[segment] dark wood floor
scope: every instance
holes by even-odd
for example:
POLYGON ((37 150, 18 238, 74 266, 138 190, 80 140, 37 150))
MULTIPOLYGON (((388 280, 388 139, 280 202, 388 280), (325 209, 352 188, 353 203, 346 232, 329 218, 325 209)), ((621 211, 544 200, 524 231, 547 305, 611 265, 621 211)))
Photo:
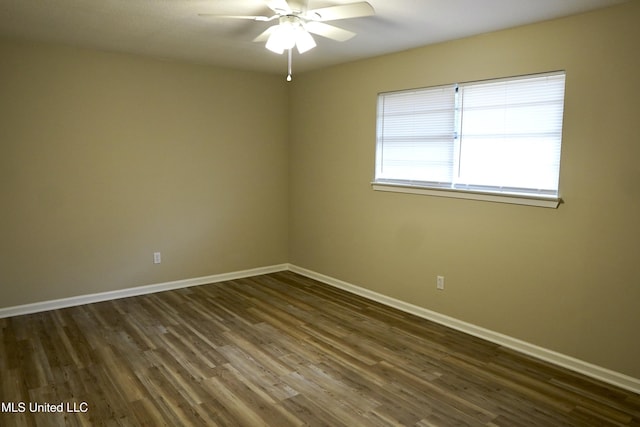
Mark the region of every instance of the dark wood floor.
POLYGON ((0 396, 4 411, 0 416, 1 426, 128 425, 323 426, 482 426, 640 426, 640 396, 543 363, 501 347, 378 304, 288 272, 69 308, 0 320, 0 396), (63 405, 63 412, 31 412, 35 404, 63 405))

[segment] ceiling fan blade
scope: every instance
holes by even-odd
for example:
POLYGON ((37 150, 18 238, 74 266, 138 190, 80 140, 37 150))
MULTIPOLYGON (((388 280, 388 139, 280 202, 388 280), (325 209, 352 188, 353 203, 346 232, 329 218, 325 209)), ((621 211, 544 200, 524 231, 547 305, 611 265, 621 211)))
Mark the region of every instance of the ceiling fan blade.
POLYGON ((310 21, 303 26, 311 33, 319 35, 333 40, 340 41, 345 41, 350 39, 356 35, 356 33, 331 25, 320 22, 310 21))
POLYGON ((357 2, 348 4, 333 6, 311 10, 306 13, 305 17, 310 20, 315 21, 328 21, 346 19, 361 17, 371 16, 375 14, 374 8, 367 2, 357 2))
POLYGON ((279 14, 288 14, 292 12, 292 10, 286 0, 265 0, 265 2, 270 9, 279 14))
POLYGON ((276 18, 277 16, 270 17, 264 16, 239 15, 222 15, 206 13, 199 13, 198 16, 209 17, 227 19, 240 19, 247 20, 262 21, 266 22, 276 18))
POLYGON ((278 26, 279 25, 275 25, 268 28, 254 39, 252 40, 255 42, 264 42, 268 40, 271 35, 275 30, 278 26))

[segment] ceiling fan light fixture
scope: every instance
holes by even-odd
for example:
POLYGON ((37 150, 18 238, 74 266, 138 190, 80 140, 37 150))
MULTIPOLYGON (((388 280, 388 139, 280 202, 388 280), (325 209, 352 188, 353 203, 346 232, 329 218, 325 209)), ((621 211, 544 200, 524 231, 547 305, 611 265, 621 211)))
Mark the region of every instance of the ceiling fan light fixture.
POLYGON ((354 32, 325 23, 327 21, 339 20, 371 16, 375 14, 373 7, 366 1, 361 1, 325 7, 319 9, 307 10, 308 0, 262 0, 274 13, 268 16, 199 14, 205 16, 215 16, 219 18, 248 19, 261 22, 268 22, 278 19, 278 24, 270 26, 255 38, 255 42, 266 42, 265 48, 275 53, 282 55, 286 49, 288 53, 288 70, 287 81, 292 81, 292 51, 295 46, 301 55, 317 46, 313 35, 318 35, 336 41, 346 41, 356 35, 354 32))

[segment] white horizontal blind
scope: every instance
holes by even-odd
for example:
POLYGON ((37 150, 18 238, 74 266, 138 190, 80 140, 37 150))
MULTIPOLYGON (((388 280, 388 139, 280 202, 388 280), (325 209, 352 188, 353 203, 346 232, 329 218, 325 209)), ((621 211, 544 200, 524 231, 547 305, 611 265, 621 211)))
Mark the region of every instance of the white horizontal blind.
POLYGON ((378 100, 377 156, 376 181, 390 180, 408 182, 418 181, 423 182, 430 182, 434 185, 451 184, 454 158, 455 114, 455 86, 448 86, 409 91, 381 94, 378 100))
POLYGON ((460 95, 462 110, 459 175, 455 188, 478 189, 499 192, 530 193, 557 196, 560 161, 565 77, 563 73, 460 85, 460 95))
POLYGON ((378 100, 376 168, 375 182, 425 187, 557 198, 560 161, 565 73, 558 72, 536 75, 380 94, 378 100))

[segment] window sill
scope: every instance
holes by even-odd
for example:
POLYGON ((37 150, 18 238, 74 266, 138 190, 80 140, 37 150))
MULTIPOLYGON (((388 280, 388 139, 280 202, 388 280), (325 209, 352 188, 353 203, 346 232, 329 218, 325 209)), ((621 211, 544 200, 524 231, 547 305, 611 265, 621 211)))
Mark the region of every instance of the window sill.
POLYGON ((483 201, 532 206, 556 209, 562 201, 560 198, 527 196, 469 191, 459 190, 443 189, 388 183, 371 182, 373 190, 380 191, 425 195, 483 201))

